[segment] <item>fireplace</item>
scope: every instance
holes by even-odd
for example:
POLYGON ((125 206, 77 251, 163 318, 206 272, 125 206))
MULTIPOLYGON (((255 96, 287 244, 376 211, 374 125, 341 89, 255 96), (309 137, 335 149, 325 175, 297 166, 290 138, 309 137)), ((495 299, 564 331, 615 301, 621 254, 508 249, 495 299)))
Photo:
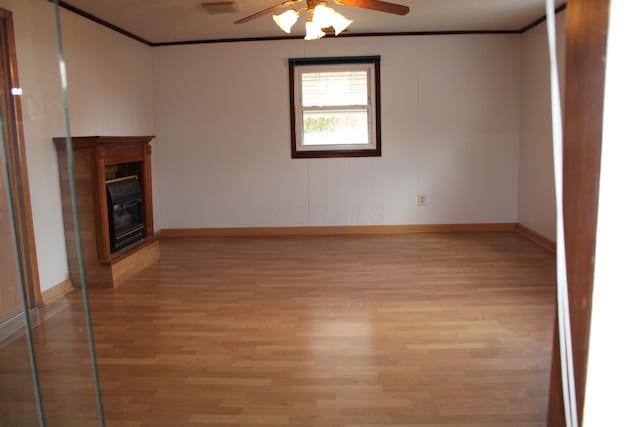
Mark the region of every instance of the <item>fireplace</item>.
POLYGON ((143 192, 137 175, 134 175, 106 181, 107 193, 107 205, 110 245, 112 254, 139 241, 144 238, 144 207, 143 192))
POLYGON ((69 272, 73 285, 80 288, 83 281, 81 270, 85 273, 87 286, 92 288, 117 287, 159 259, 159 243, 155 236, 153 227, 151 159, 151 136, 87 136, 71 138, 75 171, 74 176, 77 200, 80 207, 78 214, 80 231, 76 231, 73 221, 75 214, 71 208, 70 180, 66 137, 54 138, 58 158, 69 272), (77 245, 77 238, 82 242, 82 246, 77 245))

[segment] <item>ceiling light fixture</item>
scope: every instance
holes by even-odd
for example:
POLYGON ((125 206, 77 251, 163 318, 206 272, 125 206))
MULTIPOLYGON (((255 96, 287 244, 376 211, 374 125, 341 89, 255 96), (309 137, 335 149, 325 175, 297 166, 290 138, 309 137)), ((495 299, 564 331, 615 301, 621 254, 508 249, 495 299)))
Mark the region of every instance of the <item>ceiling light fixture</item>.
POLYGON ((287 33, 290 33, 292 27, 297 21, 299 17, 299 11, 297 10, 291 9, 279 15, 273 15, 273 19, 280 28, 287 33))
MULTIPOLYGON (((307 9, 308 13, 306 21, 306 33, 305 40, 315 40, 323 37, 327 34, 322 30, 332 27, 336 36, 346 29, 353 21, 344 17, 333 9, 324 1, 309 0, 307 9)), ((273 15, 273 19, 280 28, 287 33, 290 33, 292 27, 298 20, 301 10, 290 9, 278 15, 273 15)))

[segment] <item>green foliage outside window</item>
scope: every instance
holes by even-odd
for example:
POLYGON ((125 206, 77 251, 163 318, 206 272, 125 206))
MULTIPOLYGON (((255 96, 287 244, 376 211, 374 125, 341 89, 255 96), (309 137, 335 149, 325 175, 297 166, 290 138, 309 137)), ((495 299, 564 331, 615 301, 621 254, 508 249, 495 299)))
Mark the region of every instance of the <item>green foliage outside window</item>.
POLYGON ((335 132, 338 125, 338 118, 334 117, 309 117, 304 120, 304 129, 305 133, 330 133, 335 132))

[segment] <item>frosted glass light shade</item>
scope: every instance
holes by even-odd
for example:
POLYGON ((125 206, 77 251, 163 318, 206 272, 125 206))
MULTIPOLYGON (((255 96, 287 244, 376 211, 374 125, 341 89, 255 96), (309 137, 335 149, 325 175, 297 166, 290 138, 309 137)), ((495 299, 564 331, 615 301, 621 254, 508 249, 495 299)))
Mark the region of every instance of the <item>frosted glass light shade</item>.
POLYGON ((299 15, 297 11, 291 9, 284 12, 279 15, 273 15, 273 20, 281 29, 287 33, 290 33, 293 25, 297 22, 299 15))
POLYGON ((331 8, 321 3, 316 6, 313 11, 313 23, 320 28, 326 28, 331 26, 335 16, 336 12, 331 8))
POLYGON ((314 21, 307 21, 306 24, 306 33, 305 40, 314 40, 319 39, 325 36, 326 33, 322 31, 322 27, 318 26, 314 21))
POLYGON ((344 17, 344 16, 337 12, 335 12, 333 18, 331 25, 334 29, 336 37, 338 35, 350 25, 353 21, 344 17))

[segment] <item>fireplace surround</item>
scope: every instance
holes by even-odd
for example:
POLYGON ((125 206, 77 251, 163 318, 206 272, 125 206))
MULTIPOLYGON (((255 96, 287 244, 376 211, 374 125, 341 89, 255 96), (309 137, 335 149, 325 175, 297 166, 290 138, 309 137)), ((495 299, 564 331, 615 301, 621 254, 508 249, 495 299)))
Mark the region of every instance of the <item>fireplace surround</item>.
POLYGON ((75 241, 76 236, 70 200, 69 175, 65 145, 67 138, 54 138, 58 157, 67 252, 71 280, 75 287, 80 286, 80 261, 84 262, 88 287, 117 287, 159 258, 159 244, 154 235, 153 225, 151 165, 151 147, 149 143, 154 136, 94 136, 94 137, 71 137, 75 169, 75 181, 79 206, 80 224, 80 238, 83 246, 82 253, 77 252, 75 241))

